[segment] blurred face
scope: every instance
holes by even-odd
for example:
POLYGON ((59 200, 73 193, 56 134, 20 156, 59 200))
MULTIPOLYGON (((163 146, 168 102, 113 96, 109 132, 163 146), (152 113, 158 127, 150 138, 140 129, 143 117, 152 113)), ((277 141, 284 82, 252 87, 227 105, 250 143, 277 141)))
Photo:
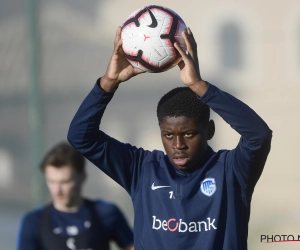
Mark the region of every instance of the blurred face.
POLYGON ((45 169, 45 176, 47 185, 53 201, 54 206, 58 209, 66 209, 75 205, 81 197, 81 187, 84 181, 85 177, 85 173, 78 173, 69 166, 67 165, 59 168, 49 165, 45 169))
POLYGON ((185 116, 180 116, 178 117, 165 117, 160 125, 161 135, 163 145, 168 156, 173 165, 177 168, 184 171, 190 171, 196 168, 201 162, 205 153, 207 146, 207 140, 210 139, 208 135, 207 126, 194 122, 193 119, 185 116))

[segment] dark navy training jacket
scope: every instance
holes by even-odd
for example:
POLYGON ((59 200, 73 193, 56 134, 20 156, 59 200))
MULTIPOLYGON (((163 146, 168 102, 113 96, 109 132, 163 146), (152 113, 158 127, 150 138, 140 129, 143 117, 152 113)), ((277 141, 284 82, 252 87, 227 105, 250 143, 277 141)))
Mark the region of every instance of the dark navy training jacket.
POLYGON ((133 233, 121 211, 113 203, 102 200, 89 201, 85 199, 84 203, 80 210, 74 213, 64 212, 56 210, 52 204, 35 209, 24 215, 20 224, 19 232, 15 250, 66 250, 70 249, 79 250, 109 250, 109 242, 113 241, 118 244, 121 248, 129 246, 133 243, 133 233))
POLYGON ((69 142, 90 161, 127 190, 132 199, 135 217, 134 222, 134 238, 135 250, 232 250, 246 250, 251 197, 256 183, 261 175, 270 147, 272 132, 261 118, 249 107, 234 97, 211 84, 203 97, 199 99, 206 104, 226 121, 234 129, 241 135, 240 139, 236 148, 232 150, 222 150, 215 153, 209 146, 206 153, 206 161, 196 170, 191 173, 182 172, 173 166, 164 152, 156 150, 150 151, 121 142, 107 135, 98 128, 106 107, 115 93, 101 90, 98 80, 95 86, 82 103, 71 123, 68 135, 69 142))

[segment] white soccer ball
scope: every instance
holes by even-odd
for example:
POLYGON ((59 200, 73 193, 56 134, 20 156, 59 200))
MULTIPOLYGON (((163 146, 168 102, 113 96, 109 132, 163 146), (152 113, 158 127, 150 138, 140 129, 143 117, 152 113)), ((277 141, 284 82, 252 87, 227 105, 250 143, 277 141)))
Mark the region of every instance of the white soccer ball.
POLYGON ((127 18, 122 27, 121 37, 122 41, 122 47, 128 61, 135 67, 144 71, 156 73, 168 70, 175 66, 180 62, 181 58, 180 54, 173 45, 176 41, 185 52, 186 46, 183 38, 180 34, 187 28, 181 17, 171 9, 162 6, 154 5, 150 5, 141 8, 135 11, 127 18))

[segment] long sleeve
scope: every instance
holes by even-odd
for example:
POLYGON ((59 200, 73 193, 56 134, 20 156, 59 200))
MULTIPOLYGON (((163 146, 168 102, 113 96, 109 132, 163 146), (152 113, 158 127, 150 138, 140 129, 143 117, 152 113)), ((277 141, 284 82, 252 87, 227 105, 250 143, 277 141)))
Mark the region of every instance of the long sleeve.
POLYGON ((126 220, 124 216, 121 211, 117 208, 116 207, 115 215, 115 219, 114 223, 112 223, 113 228, 114 226, 113 234, 113 238, 120 248, 124 248, 130 246, 132 243, 133 245, 133 233, 126 220))
POLYGON ((200 99, 219 115, 235 130, 241 135, 240 141, 235 149, 230 151, 228 158, 228 162, 232 165, 234 173, 240 184, 242 189, 248 197, 251 197, 254 187, 262 172, 270 149, 271 140, 272 136, 272 132, 264 121, 249 107, 238 99, 210 84, 208 89, 204 96, 200 99))
POLYGON ((127 190, 130 194, 136 187, 140 169, 150 152, 135 147, 125 143, 122 143, 107 135, 99 128, 101 120, 107 105, 114 95, 114 91, 110 92, 103 91, 98 85, 99 79, 94 87, 81 104, 70 125, 68 136, 69 142, 82 154, 90 161, 127 190))
POLYGON ((16 241, 16 245, 15 250, 39 250, 41 249, 40 245, 39 236, 39 226, 38 228, 39 222, 39 218, 36 212, 32 212, 25 215, 24 216, 21 221, 19 227, 18 235, 16 241))

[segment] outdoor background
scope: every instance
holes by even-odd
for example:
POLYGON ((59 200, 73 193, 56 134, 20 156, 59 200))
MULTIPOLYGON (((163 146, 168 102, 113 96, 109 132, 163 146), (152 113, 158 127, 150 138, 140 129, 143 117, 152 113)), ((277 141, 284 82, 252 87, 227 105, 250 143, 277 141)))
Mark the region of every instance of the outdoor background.
MULTIPOLYGON (((268 124, 273 131, 272 148, 263 173, 257 185, 253 196, 251 217, 249 227, 249 250, 284 250, 300 249, 300 242, 273 243, 269 244, 259 242, 262 235, 300 235, 300 168, 299 161, 300 121, 299 117, 300 91, 300 0, 228 1, 204 0, 176 1, 162 0, 156 3, 151 1, 89 0, 1 0, 0 7, 0 250, 14 250, 20 217, 30 209, 49 200, 41 175, 36 168, 41 157, 53 144, 66 139, 69 124, 78 107, 98 78, 104 74, 112 51, 116 28, 135 10, 148 4, 157 4, 169 7, 180 15, 193 32, 198 44, 198 52, 202 77, 224 90, 228 91, 251 106, 268 124)), ((143 74, 121 85, 108 107, 103 120, 103 130, 117 139, 148 149, 162 149, 156 115, 156 105, 162 94, 181 84, 179 80, 179 69, 176 67, 167 72, 156 74, 143 74)), ((89 163, 88 168, 89 177, 83 193, 90 198, 104 198, 115 202, 133 226, 133 211, 129 195, 94 166, 89 163)), ((216 150, 235 147, 240 137, 222 120, 213 113, 217 131, 210 144, 216 150)))

